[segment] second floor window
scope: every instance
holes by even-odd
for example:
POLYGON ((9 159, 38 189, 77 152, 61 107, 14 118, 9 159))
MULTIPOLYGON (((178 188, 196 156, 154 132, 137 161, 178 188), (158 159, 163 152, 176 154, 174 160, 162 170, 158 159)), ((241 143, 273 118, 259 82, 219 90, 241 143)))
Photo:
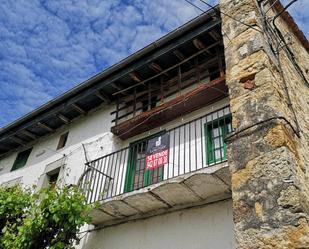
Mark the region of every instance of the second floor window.
POLYGON ((19 152, 14 162, 13 166, 11 170, 12 171, 19 169, 25 166, 29 157, 30 154, 32 150, 32 148, 26 150, 25 151, 19 152))
POLYGON ((57 150, 61 149, 61 148, 65 147, 65 146, 67 142, 69 132, 67 132, 61 135, 58 143, 57 150))

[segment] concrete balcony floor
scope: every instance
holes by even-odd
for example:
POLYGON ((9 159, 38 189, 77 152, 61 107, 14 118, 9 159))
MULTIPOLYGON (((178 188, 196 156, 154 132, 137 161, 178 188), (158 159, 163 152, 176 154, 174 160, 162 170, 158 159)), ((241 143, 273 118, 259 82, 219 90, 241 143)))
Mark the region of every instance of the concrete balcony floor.
POLYGON ((91 213, 93 225, 108 226, 125 222, 131 220, 149 217, 156 215, 194 206, 202 205, 226 199, 231 198, 230 181, 230 174, 227 162, 211 166, 186 174, 134 191, 101 201, 98 208, 93 209, 91 213))

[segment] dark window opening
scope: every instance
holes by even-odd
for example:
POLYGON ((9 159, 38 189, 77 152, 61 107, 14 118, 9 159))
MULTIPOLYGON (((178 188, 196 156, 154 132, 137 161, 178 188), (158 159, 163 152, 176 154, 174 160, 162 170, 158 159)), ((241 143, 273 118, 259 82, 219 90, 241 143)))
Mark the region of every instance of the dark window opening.
POLYGON ((214 67, 213 68, 209 68, 210 80, 211 81, 220 77, 220 71, 218 71, 218 68, 214 67))
POLYGON ((51 188, 54 188, 56 185, 58 180, 60 169, 60 168, 57 169, 49 173, 48 173, 47 177, 48 175, 48 183, 51 188))
POLYGON ((67 132, 61 135, 58 143, 57 150, 62 148, 65 147, 68 137, 69 132, 67 132))
POLYGON ((152 96, 154 97, 151 97, 150 103, 150 107, 149 109, 149 105, 148 101, 149 102, 148 100, 142 101, 142 108, 143 112, 145 112, 156 107, 157 103, 157 96, 152 96))
POLYGON ((18 154, 16 158, 12 168, 11 171, 13 171, 21 168, 24 167, 27 161, 32 150, 32 148, 31 148, 29 149, 28 149, 19 153, 18 154))

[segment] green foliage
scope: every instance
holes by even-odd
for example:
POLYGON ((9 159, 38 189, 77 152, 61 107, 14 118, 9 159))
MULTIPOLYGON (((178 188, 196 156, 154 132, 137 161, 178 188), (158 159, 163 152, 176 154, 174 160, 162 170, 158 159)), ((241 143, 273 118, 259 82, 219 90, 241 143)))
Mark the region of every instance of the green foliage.
POLYGON ((42 249, 46 248, 53 249, 68 249, 73 248, 74 241, 78 241, 78 232, 82 225, 90 222, 89 212, 91 207, 86 204, 84 196, 79 191, 76 187, 68 187, 49 189, 45 189, 39 192, 28 190, 23 190, 19 187, 14 187, 10 188, 0 187, 0 219, 2 222, 2 231, 0 234, 0 248, 7 249, 42 249))
POLYGON ((4 228, 7 223, 14 223, 18 222, 23 218, 24 212, 30 206, 32 199, 31 191, 28 189, 23 191, 19 186, 9 188, 5 187, 0 187, 0 232, 4 228))

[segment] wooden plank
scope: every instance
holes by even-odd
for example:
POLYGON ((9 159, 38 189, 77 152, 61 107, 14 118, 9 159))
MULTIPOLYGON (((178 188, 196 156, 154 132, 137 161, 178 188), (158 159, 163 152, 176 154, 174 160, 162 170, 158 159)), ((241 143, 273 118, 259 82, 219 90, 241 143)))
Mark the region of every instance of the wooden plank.
MULTIPOLYGON (((199 65, 200 68, 206 67, 210 66, 209 67, 216 65, 218 65, 217 58, 215 57, 199 65)), ((167 84, 169 88, 172 85, 177 83, 178 79, 178 75, 165 81, 164 83, 165 87, 167 84)), ((182 73, 183 78, 184 78, 188 75, 194 73, 196 70, 196 66, 192 68, 189 71, 182 73)), ((133 100, 133 95, 128 95, 120 99, 124 100, 126 104, 127 103, 133 100)), ((136 94, 137 98, 141 98, 143 96, 148 94, 148 88, 147 90, 141 91, 136 94)), ((152 92, 159 90, 159 87, 156 87, 154 83, 152 86, 152 92)), ((220 58, 223 58, 223 54, 222 55, 221 53, 220 58)), ((204 70, 206 70, 205 68, 204 70)), ((121 111, 121 108, 120 109, 121 111)))
POLYGON ((46 130, 50 132, 53 132, 55 130, 46 124, 42 122, 38 122, 37 125, 46 130))
POLYGON ((67 124, 71 123, 70 122, 69 118, 68 118, 62 114, 58 114, 56 115, 63 123, 67 124))
POLYGON ((72 104, 72 107, 81 114, 84 115, 87 113, 86 111, 81 108, 81 107, 76 104, 72 104))
POLYGON ((179 63, 176 64, 162 71, 162 72, 155 75, 151 77, 136 84, 126 88, 115 93, 113 93, 113 95, 117 95, 121 93, 125 92, 135 87, 143 84, 151 80, 156 78, 161 75, 175 68, 176 68, 182 64, 203 53, 207 50, 211 48, 215 47, 221 43, 220 41, 215 43, 214 43, 204 49, 203 49, 196 53, 188 57, 184 60, 179 63))
MULTIPOLYGON (((179 88, 172 88, 176 86, 177 86, 178 79, 177 75, 173 80, 172 85, 164 86, 164 97, 167 98, 176 93, 177 93, 178 89, 179 88)), ((200 79, 190 78, 190 79, 183 81, 181 85, 181 90, 182 90, 188 87, 196 82, 200 82, 200 79)), ((206 72, 206 70, 203 70, 203 72, 199 74, 201 79, 202 78, 206 78, 219 72, 219 68, 218 70, 212 71, 212 73, 206 72)), ((125 104, 120 108, 117 110, 121 111, 123 110, 131 107, 133 102, 132 101, 128 101, 123 103, 125 104)), ((195 73, 195 68, 194 70, 187 72, 182 75, 183 79, 195 73)), ((158 88, 156 89, 151 91, 152 96, 153 95, 160 95, 161 90, 158 88)), ((118 117, 121 119, 133 113, 133 110, 131 113, 130 111, 118 117)), ((141 102, 141 97, 144 96, 146 97, 147 91, 143 91, 143 95, 140 95, 139 99, 141 102)), ((114 111, 110 113, 115 115, 116 111, 115 111, 114 111)), ((138 111, 143 109, 139 108, 135 110, 138 111)), ((158 103, 161 100, 157 100, 158 103)), ((112 120, 113 123, 116 120, 112 120)))
POLYGON ((228 96, 228 89, 225 83, 225 77, 220 77, 208 83, 200 85, 198 87, 187 93, 183 94, 152 109, 128 120, 118 125, 111 128, 111 131, 116 135, 122 139, 127 139, 134 136, 146 131, 164 124, 182 115, 189 113, 209 104, 228 96))
POLYGON ((133 72, 129 73, 130 78, 136 82, 138 82, 138 83, 142 81, 142 79, 140 75, 136 72, 133 72))
POLYGON ((205 45, 201 40, 196 38, 196 39, 193 40, 193 43, 194 45, 197 49, 206 51, 208 54, 212 55, 212 53, 208 50, 210 49, 207 49, 205 45))
MULTIPOLYGON (((154 72, 159 73, 163 71, 164 71, 162 67, 157 63, 151 63, 149 66, 154 72)), ((169 75, 166 71, 164 74, 168 77, 169 75)))
POLYGON ((38 138, 38 136, 32 132, 31 132, 27 130, 23 130, 22 133, 23 134, 33 139, 34 140, 38 138))
POLYGON ((181 61, 185 60, 185 57, 182 52, 181 52, 177 49, 173 51, 174 55, 181 61))
POLYGON ((103 101, 109 104, 110 103, 112 102, 111 98, 104 93, 101 92, 103 91, 98 91, 94 93, 94 95, 101 99, 103 101))
POLYGON ((17 137, 13 136, 8 139, 10 139, 16 143, 20 144, 20 145, 24 146, 27 142, 17 137))

